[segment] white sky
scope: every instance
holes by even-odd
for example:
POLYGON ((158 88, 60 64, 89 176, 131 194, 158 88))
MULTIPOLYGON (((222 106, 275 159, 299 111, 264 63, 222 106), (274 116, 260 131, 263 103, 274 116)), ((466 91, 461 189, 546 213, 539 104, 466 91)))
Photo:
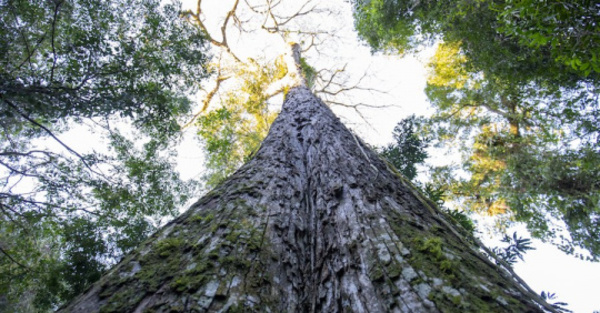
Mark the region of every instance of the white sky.
MULTIPOLYGON (((312 21, 321 27, 328 28, 335 27, 340 38, 332 42, 332 46, 324 48, 321 55, 310 54, 304 55, 315 68, 347 65, 348 72, 356 79, 366 72, 369 76, 364 85, 386 91, 386 94, 374 93, 356 95, 348 101, 365 101, 371 104, 394 105, 383 109, 365 109, 361 111, 368 120, 370 125, 350 111, 333 107, 334 111, 341 115, 346 124, 367 142, 374 145, 383 145, 392 141, 392 129, 400 119, 410 114, 426 114, 430 109, 424 93, 426 71, 424 64, 431 51, 427 51, 417 59, 413 56, 402 57, 377 54, 372 56, 369 48, 359 43, 354 32, 350 4, 342 0, 328 0, 319 2, 327 7, 338 8, 341 14, 312 21)), ((597 297, 600 292, 600 264, 583 261, 564 254, 552 246, 535 240, 534 245, 537 249, 526 254, 524 262, 520 262, 515 265, 516 272, 538 293, 542 290, 557 293, 558 300, 569 303, 568 308, 575 312, 592 313, 593 310, 600 310, 600 301, 597 297)), ((281 39, 273 40, 259 36, 249 40, 231 40, 236 35, 232 34, 230 41, 244 57, 262 55, 266 58, 281 53, 281 39)), ((201 151, 194 140, 185 143, 181 151, 181 170, 190 177, 199 175, 202 170, 199 166, 201 151)), ((231 1, 216 0, 212 1, 203 0, 207 4, 203 9, 213 17, 220 16, 230 8, 231 1)), ((494 245, 494 239, 486 235, 482 235, 484 241, 494 245)), ((517 232, 523 236, 525 233, 522 229, 517 232)), ((244 1, 240 1, 240 7, 244 6, 244 1)), ((193 8, 197 1, 191 1, 193 8)), ((288 0, 297 3, 302 3, 296 0, 288 0)))

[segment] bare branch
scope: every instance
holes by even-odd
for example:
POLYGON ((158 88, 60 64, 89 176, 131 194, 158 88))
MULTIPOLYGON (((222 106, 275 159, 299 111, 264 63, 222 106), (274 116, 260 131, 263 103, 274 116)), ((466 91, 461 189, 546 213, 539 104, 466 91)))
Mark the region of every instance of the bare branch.
POLYGON ((199 116, 207 110, 210 103, 220 88, 222 82, 223 82, 227 80, 232 77, 230 76, 218 76, 216 80, 216 83, 214 87, 207 94, 205 98, 202 103, 202 107, 198 112, 194 114, 190 120, 182 126, 182 129, 185 129, 192 125, 199 116))
POLYGON ((320 90, 316 90, 315 93, 325 92, 333 83, 334 80, 337 75, 345 71, 346 67, 347 67, 347 63, 340 69, 336 69, 336 70, 332 72, 330 70, 326 70, 324 69, 317 72, 319 78, 324 81, 324 85, 323 86, 320 90), (323 79, 323 77, 322 73, 324 73, 325 72, 331 72, 329 79, 323 79))
POLYGON ((231 10, 227 14, 220 28, 222 37, 220 41, 216 40, 209 32, 207 28, 201 18, 202 12, 201 6, 202 0, 198 0, 197 5, 196 12, 188 11, 182 13, 182 16, 190 22, 194 23, 202 29, 210 42, 214 45, 218 47, 222 48, 232 56, 237 62, 242 62, 232 51, 228 43, 227 36, 227 26, 230 19, 234 18, 240 0, 236 0, 231 10))
POLYGON ((22 176, 29 177, 36 177, 38 176, 34 174, 30 174, 25 171, 20 170, 13 167, 8 164, 4 163, 5 162, 0 161, 0 165, 4 166, 7 169, 12 173, 14 173, 18 174, 22 176))
POLYGON ((23 268, 28 269, 26 270, 31 270, 31 268, 23 264, 16 260, 7 252, 0 246, 0 251, 3 254, 14 263, 18 265, 23 268))
POLYGON ((331 100, 324 100, 326 103, 339 106, 348 108, 357 109, 361 107, 377 109, 380 109, 393 107, 396 106, 392 104, 380 105, 373 105, 365 103, 348 104, 337 101, 331 100))
POLYGON ((93 169, 91 167, 87 162, 84 157, 64 143, 57 137, 47 128, 31 118, 26 114, 22 112, 19 108, 10 101, 6 99, 2 100, 7 104, 21 116, 27 121, 43 130, 51 137, 68 151, 78 157, 86 167, 92 172, 104 177, 105 175, 97 172, 93 169))
POLYGON ((282 26, 297 18, 297 17, 304 16, 310 13, 315 13, 324 12, 321 10, 316 10, 318 4, 313 5, 312 8, 305 10, 306 7, 310 4, 311 4, 312 0, 311 0, 304 2, 302 6, 294 13, 288 16, 277 16, 271 12, 273 11, 271 9, 270 11, 271 15, 275 20, 280 19, 284 20, 276 23, 278 26, 282 26))
MULTIPOLYGON (((280 0, 244 0, 239 13, 250 22, 258 23, 256 28, 275 34, 279 34, 284 42, 302 42, 304 52, 311 50, 321 54, 319 47, 326 41, 330 41, 332 37, 336 38, 336 31, 331 31, 306 29, 294 21, 302 20, 311 14, 334 14, 333 8, 320 7, 322 3, 312 0, 305 1, 296 4, 291 7, 280 0), (245 13, 250 13, 250 17, 246 17, 245 13)), ((230 46, 227 29, 231 20, 240 31, 249 32, 238 17, 239 0, 236 0, 220 25, 221 38, 216 38, 208 32, 206 25, 206 17, 202 15, 202 0, 198 0, 195 12, 187 11, 182 15, 201 28, 207 35, 210 42, 216 47, 223 49, 228 55, 232 55, 237 67, 245 64, 231 51, 236 47, 230 46)), ((348 84, 343 74, 346 70, 348 63, 341 68, 333 71, 321 70, 317 75, 318 89, 314 93, 326 96, 330 100, 334 100, 341 104, 339 97, 353 90, 372 91, 378 91, 372 88, 360 87, 366 74, 353 84, 348 84)), ((182 126, 183 129, 190 127, 201 114, 206 111, 210 103, 222 87, 222 82, 230 77, 221 74, 222 68, 219 64, 219 70, 214 87, 206 93, 206 97, 202 102, 201 109, 193 115, 191 119, 182 126)), ((282 82, 274 82, 274 86, 267 92, 278 95, 281 85, 287 83, 282 78, 282 82)), ((351 107, 355 109, 369 106, 363 103, 351 107)))
POLYGON ((41 150, 29 150, 31 151, 24 152, 10 151, 6 151, 0 152, 0 156, 23 156, 21 157, 27 156, 31 156, 34 154, 44 154, 49 157, 56 154, 52 152, 41 150))

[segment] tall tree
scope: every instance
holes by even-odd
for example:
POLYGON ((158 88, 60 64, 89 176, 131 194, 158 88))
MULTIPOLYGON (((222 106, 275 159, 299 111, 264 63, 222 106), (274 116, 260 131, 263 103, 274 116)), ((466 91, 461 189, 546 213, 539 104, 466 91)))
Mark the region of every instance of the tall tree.
POLYGON ((497 266, 481 250, 485 248, 473 242, 460 227, 453 225, 427 200, 392 170, 338 120, 328 108, 304 86, 290 89, 280 113, 257 153, 234 174, 201 199, 186 212, 165 226, 60 312, 139 312, 149 310, 157 312, 214 312, 218 311, 309 312, 542 312, 542 307, 553 310, 507 268, 497 266))

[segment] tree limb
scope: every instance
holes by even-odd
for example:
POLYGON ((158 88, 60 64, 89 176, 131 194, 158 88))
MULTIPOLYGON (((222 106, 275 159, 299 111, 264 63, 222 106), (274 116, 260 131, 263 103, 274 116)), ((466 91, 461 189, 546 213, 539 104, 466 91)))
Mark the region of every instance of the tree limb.
POLYGON ((100 175, 105 176, 95 171, 91 167, 87 162, 84 157, 64 143, 57 137, 47 128, 31 118, 26 114, 22 112, 19 108, 10 101, 6 99, 2 100, 7 104, 21 116, 29 122, 43 130, 51 137, 68 151, 78 157, 88 169, 92 172, 100 175))
POLYGON ((26 270, 31 270, 31 268, 25 265, 16 260, 7 252, 0 246, 0 252, 1 252, 9 259, 14 263, 23 268, 28 269, 26 270))

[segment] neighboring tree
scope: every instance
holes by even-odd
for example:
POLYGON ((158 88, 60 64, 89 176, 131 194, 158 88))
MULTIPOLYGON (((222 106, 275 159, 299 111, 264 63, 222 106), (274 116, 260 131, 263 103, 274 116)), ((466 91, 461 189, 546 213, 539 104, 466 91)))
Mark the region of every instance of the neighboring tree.
POLYGON ((463 169, 472 175, 468 178, 450 180, 449 188, 452 194, 471 210, 527 223, 529 229, 535 237, 553 240, 562 227, 553 225, 552 219, 557 219, 565 224, 570 234, 570 239, 557 242, 563 250, 572 253, 577 245, 589 251, 593 260, 597 256, 599 244, 597 236, 598 227, 594 215, 598 210, 597 192, 600 187, 597 182, 600 177, 600 159, 597 152, 597 132, 589 119, 595 119, 594 106, 588 99, 570 100, 559 93, 553 94, 534 85, 521 85, 498 79, 493 81, 468 72, 457 45, 441 44, 431 63, 432 72, 426 91, 437 111, 432 118, 430 128, 441 143, 454 141, 463 146, 465 158, 463 169), (577 105, 591 111, 589 117, 578 113, 569 115, 568 102, 580 101, 577 105))
POLYGON ((554 242, 566 253, 578 253, 583 248, 588 252, 579 255, 595 261, 600 255, 599 222, 600 140, 598 91, 600 87, 600 75, 597 58, 597 48, 600 43, 598 19, 598 5, 588 1, 575 1, 570 3, 539 1, 440 1, 434 2, 377 0, 355 2, 356 25, 360 33, 374 48, 401 51, 414 51, 429 41, 438 40, 437 52, 432 59, 426 92, 435 109, 429 129, 438 143, 453 143, 461 147, 464 156, 462 169, 469 177, 456 172, 447 174, 449 195, 471 211, 498 216, 503 226, 514 221, 525 222, 532 236, 554 242))
MULTIPOLYGON (((398 123, 393 132, 395 143, 390 144, 386 147, 377 149, 379 155, 389 162, 417 187, 429 200, 436 204, 438 209, 447 214, 449 220, 465 230, 472 236, 477 236, 474 221, 463 211, 444 207, 445 201, 443 184, 435 187, 436 181, 430 181, 424 184, 415 180, 416 165, 424 163, 429 156, 426 150, 428 146, 428 140, 423 138, 422 127, 426 125, 427 120, 423 118, 417 119, 413 114, 398 123)), ((510 236, 505 234, 501 240, 504 245, 491 248, 496 258, 496 264, 511 267, 520 260, 524 261, 524 254, 531 250, 536 250, 531 245, 531 239, 521 237, 515 232, 510 236)), ((550 303, 558 312, 572 312, 566 308, 567 303, 555 301, 550 303)), ((544 300, 556 300, 556 295, 542 291, 540 295, 544 300)))
POLYGON ((428 155, 426 151, 429 140, 418 135, 419 125, 423 123, 423 118, 418 118, 414 115, 410 116, 401 120, 395 127, 393 131, 393 137, 395 142, 381 149, 380 155, 386 159, 408 179, 412 181, 416 177, 417 173, 416 165, 424 162, 428 155))
POLYGON ((0 312, 44 312, 69 299, 99 277, 109 264, 113 264, 156 229, 163 219, 177 214, 180 205, 185 203, 192 186, 184 183, 174 171, 174 159, 169 150, 179 131, 178 121, 189 111, 191 102, 186 95, 194 90, 198 80, 207 76, 204 66, 207 60, 205 42, 196 29, 179 18, 179 5, 156 0, 88 1, 79 0, 29 1, 10 0, 0 2, 0 312), (91 124, 97 135, 93 151, 80 152, 62 136, 70 130, 78 131, 91 124), (122 135, 134 133, 134 137, 122 135))
POLYGON ((600 26, 596 22, 600 17, 597 3, 582 0, 572 1, 568 3, 545 1, 491 1, 487 0, 474 2, 464 0, 427 2, 408 0, 375 0, 371 1, 355 0, 356 27, 362 37, 375 49, 404 52, 417 50, 420 45, 439 38, 447 42, 462 42, 464 51, 472 69, 490 75, 514 80, 543 79, 557 83, 578 82, 583 76, 595 81, 600 78, 600 70, 597 53, 600 42, 600 26))
POLYGON ((342 125, 329 109, 304 86, 290 89, 280 113, 256 154, 236 172, 145 242, 74 301, 59 312, 132 312, 136 311, 173 312, 259 311, 264 312, 395 312, 529 312, 556 311, 533 292, 507 268, 493 264, 490 251, 470 240, 468 233, 448 222, 447 217, 388 167, 377 155, 342 125))

